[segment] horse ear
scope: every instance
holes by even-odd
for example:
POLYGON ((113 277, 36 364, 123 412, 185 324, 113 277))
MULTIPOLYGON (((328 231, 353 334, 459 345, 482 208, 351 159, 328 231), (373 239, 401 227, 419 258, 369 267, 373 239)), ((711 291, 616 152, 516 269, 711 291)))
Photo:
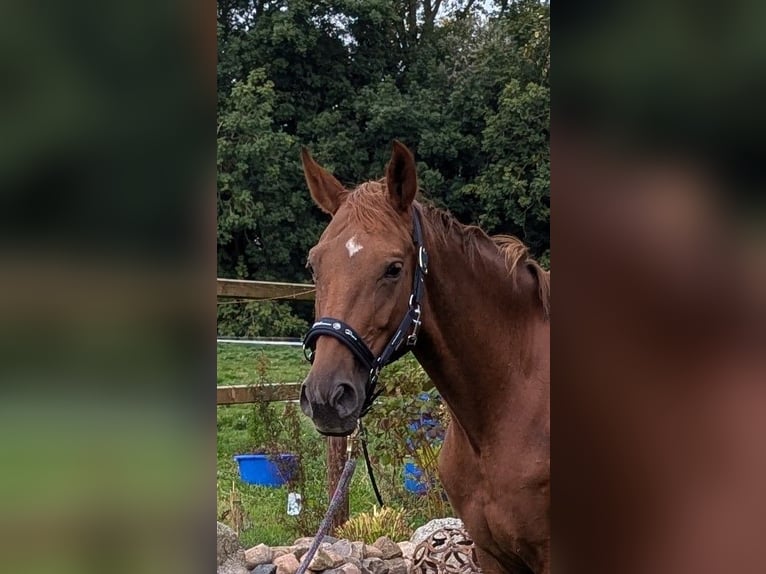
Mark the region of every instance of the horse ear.
POLYGON ((345 197, 346 192, 343 186, 331 173, 319 165, 311 156, 307 148, 302 147, 301 152, 301 156, 304 173, 309 190, 312 198, 319 208, 331 215, 335 214, 345 197))
POLYGON ((398 211, 406 212, 414 199, 418 186, 414 156, 408 148, 398 140, 394 140, 391 160, 388 164, 386 174, 386 182, 391 202, 398 211))

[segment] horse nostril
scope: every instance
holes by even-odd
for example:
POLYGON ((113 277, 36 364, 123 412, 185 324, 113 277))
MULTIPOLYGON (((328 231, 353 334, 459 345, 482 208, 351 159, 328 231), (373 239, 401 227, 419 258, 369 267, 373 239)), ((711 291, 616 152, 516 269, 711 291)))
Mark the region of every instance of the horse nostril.
POLYGON ((307 417, 312 417, 312 410, 310 402, 307 395, 307 387, 305 382, 301 386, 299 403, 302 411, 307 417))
POLYGON ((347 417, 353 414, 357 406, 357 393, 353 386, 347 383, 341 383, 331 397, 330 404, 336 411, 339 416, 343 418, 347 417))

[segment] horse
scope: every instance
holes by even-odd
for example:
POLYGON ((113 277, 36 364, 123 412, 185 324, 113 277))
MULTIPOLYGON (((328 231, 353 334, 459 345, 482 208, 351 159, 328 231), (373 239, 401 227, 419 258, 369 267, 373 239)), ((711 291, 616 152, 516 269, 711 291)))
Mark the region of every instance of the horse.
POLYGON ((486 573, 550 573, 550 275, 534 261, 521 241, 513 236, 489 236, 478 227, 462 225, 447 212, 416 199, 418 184, 414 155, 405 145, 395 140, 384 178, 347 189, 328 171, 319 165, 304 147, 301 153, 304 174, 313 202, 332 219, 307 257, 316 288, 315 310, 317 321, 304 339, 313 364, 301 387, 300 406, 322 435, 348 436, 375 399, 377 376, 382 367, 410 349, 444 399, 452 417, 439 457, 439 475, 451 503, 473 540, 482 571, 486 573))

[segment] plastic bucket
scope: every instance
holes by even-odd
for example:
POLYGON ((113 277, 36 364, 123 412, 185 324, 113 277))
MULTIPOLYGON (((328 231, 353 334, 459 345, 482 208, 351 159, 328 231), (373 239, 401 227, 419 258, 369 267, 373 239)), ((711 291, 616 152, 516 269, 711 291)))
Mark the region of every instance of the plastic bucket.
POLYGON ((292 479, 297 469, 298 455, 290 454, 269 455, 261 454, 250 454, 248 455, 237 455, 233 457, 238 463, 241 480, 246 483, 270 487, 278 487, 282 486, 292 479))

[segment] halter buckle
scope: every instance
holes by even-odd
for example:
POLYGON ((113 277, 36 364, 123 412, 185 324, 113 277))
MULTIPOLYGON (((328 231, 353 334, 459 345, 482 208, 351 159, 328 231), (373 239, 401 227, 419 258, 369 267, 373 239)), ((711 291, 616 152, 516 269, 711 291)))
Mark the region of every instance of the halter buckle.
POLYGON ((423 274, 426 275, 428 272, 428 255, 424 246, 420 245, 418 252, 418 264, 423 274))
POLYGON ((419 304, 413 309, 415 316, 412 323, 413 325, 412 332, 408 336, 407 341, 407 345, 413 346, 417 343, 418 333, 422 322, 421 319, 421 308, 419 304))
POLYGON ((361 419, 358 418, 356 428, 348 438, 347 443, 346 454, 347 460, 351 459, 355 448, 357 443, 360 439, 361 429, 361 419))

